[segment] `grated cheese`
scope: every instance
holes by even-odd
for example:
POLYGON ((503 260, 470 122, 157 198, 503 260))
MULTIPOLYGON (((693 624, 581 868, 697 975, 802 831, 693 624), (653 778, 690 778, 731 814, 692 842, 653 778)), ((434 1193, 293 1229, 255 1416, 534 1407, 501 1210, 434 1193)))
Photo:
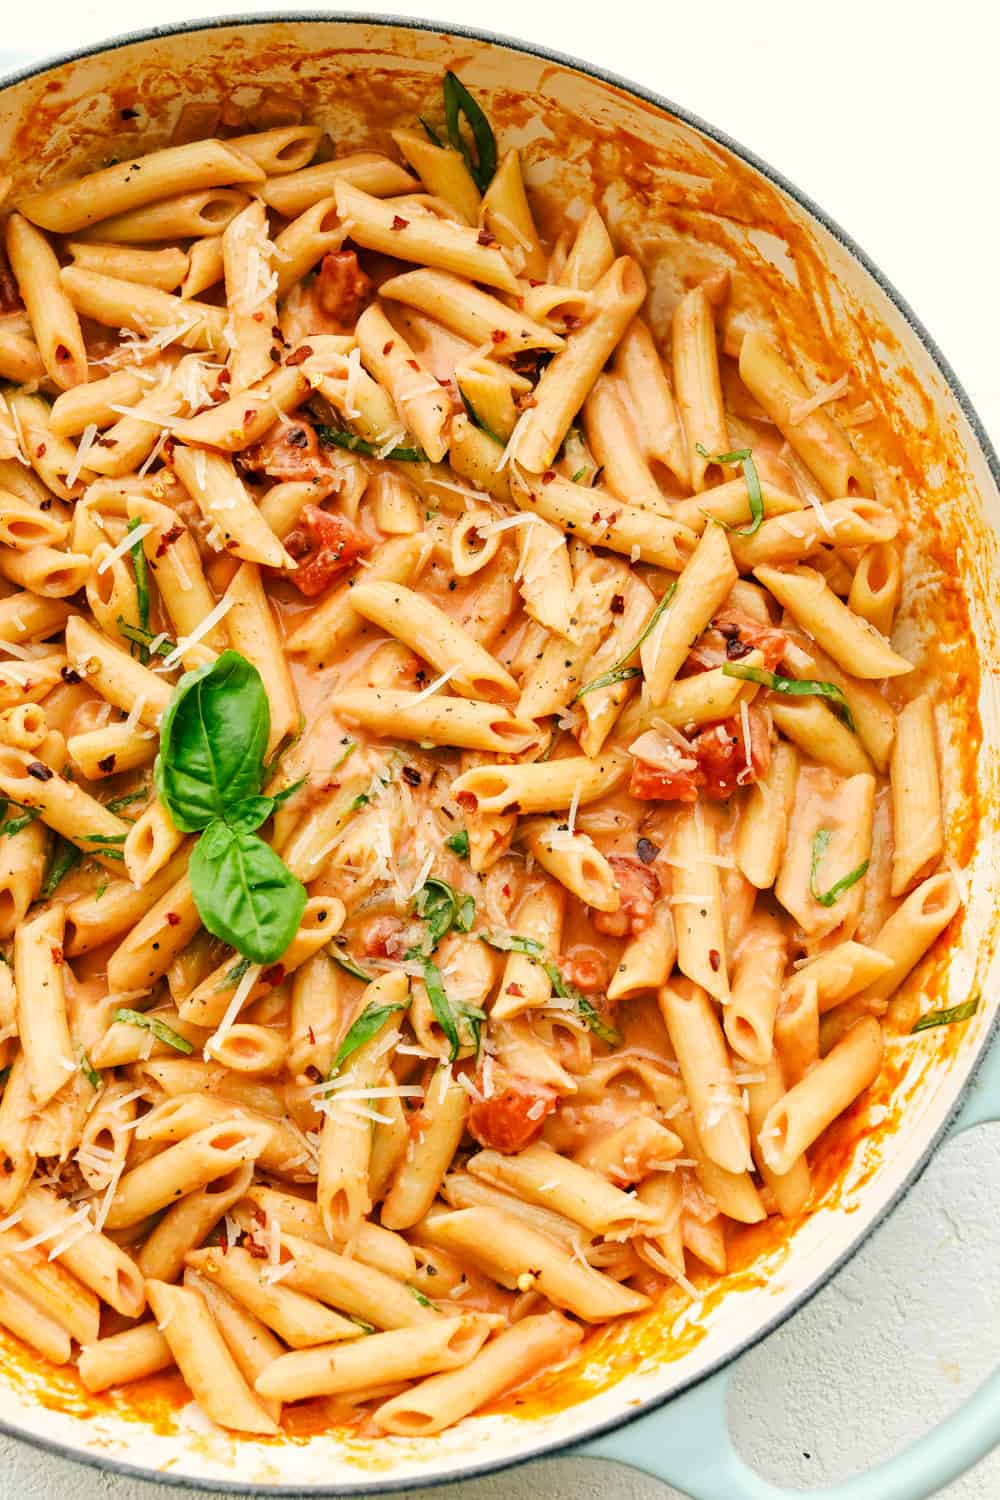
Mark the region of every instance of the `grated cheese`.
POLYGON ((456 664, 447 670, 421 691, 417 695, 411 702, 411 707, 418 703, 423 701, 431 696, 447 683, 458 672, 459 668, 456 664))
POLYGON ((155 529, 152 523, 142 523, 125 534, 121 541, 106 554, 97 567, 97 574, 102 574, 108 570, 116 560, 130 552, 137 542, 141 542, 155 529))
POLYGON ((257 982, 263 966, 259 964, 252 964, 242 976, 232 996, 217 1030, 209 1038, 203 1050, 204 1061, 209 1061, 213 1046, 217 1046, 235 1023, 240 1012, 257 982))
POLYGON ((803 422, 817 409, 846 395, 849 387, 849 376, 845 373, 835 381, 822 385, 809 397, 796 402, 789 407, 787 419, 791 425, 797 425, 803 422))
POLYGON ((362 373, 360 348, 356 345, 350 352, 347 358, 347 376, 343 410, 343 416, 348 420, 358 419, 362 414, 357 405, 357 387, 362 373))
POLYGON ((92 423, 87 425, 81 435, 73 462, 67 471, 64 481, 68 489, 72 489, 76 483, 85 460, 94 444, 98 430, 96 424, 92 423))
POLYGON ((179 640, 175 648, 163 661, 163 667, 169 669, 177 664, 186 652, 199 643, 224 617, 235 604, 234 597, 224 597, 195 628, 190 635, 179 640))

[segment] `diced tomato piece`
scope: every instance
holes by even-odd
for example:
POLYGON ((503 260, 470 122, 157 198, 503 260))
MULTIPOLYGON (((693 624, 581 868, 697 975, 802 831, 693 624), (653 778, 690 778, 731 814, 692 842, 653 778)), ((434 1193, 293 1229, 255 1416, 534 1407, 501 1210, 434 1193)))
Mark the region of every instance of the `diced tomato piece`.
POLYGON ((354 249, 329 253, 323 258, 314 287, 316 306, 325 316, 342 327, 345 332, 352 331, 358 318, 371 299, 372 285, 370 279, 360 267, 354 249))
POLYGON ((394 954, 406 925, 402 919, 394 915, 384 914, 370 917, 364 921, 359 930, 359 945, 363 954, 370 957, 390 957, 390 948, 394 954))
POLYGON ((602 994, 606 991, 609 980, 608 961, 602 953, 593 949, 561 955, 558 961, 559 970, 567 983, 586 994, 602 994))
POLYGON ((631 856, 610 855, 609 859, 622 900, 618 911, 613 913, 597 912, 593 913, 593 924, 596 930, 608 936, 624 937, 637 935, 647 928, 651 921, 655 903, 661 893, 656 871, 631 856))
POLYGON ((555 1091, 524 1079, 517 1078, 511 1080, 503 1090, 484 1100, 473 1102, 467 1120, 468 1130, 482 1146, 508 1154, 519 1152, 531 1143, 542 1130, 546 1116, 555 1109, 558 1101, 555 1091))
POLYGON ((721 800, 729 797, 737 789, 754 783, 766 774, 770 759, 770 740, 767 716, 753 704, 748 709, 750 748, 749 763, 741 715, 707 726, 691 740, 690 758, 697 760, 696 767, 679 771, 662 770, 638 759, 634 761, 629 790, 638 800, 695 801, 701 792, 709 800, 721 800))
POLYGON ((744 612, 733 609, 725 611, 716 617, 713 624, 725 640, 727 660, 738 661, 755 649, 761 650, 764 657, 764 668, 773 672, 784 657, 790 643, 790 637, 784 630, 764 624, 744 612))
POLYGON ((290 575, 292 581, 304 596, 312 598, 324 592, 338 574, 347 568, 372 545, 371 539, 339 514, 308 504, 301 511, 300 524, 285 540, 286 551, 298 562, 298 569, 290 575))

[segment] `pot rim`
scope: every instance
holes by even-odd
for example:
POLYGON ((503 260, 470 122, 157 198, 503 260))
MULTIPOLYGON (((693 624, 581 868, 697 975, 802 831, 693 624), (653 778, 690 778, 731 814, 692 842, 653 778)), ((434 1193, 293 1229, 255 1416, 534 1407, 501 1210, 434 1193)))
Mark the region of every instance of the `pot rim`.
MULTIPOLYGON (((550 61, 610 85, 665 112, 740 158, 807 211, 863 268, 896 308, 941 374, 973 434, 995 485, 1000 491, 1000 457, 954 368, 907 300, 852 236, 807 194, 778 170, 725 132, 665 96, 599 66, 554 49, 486 29, 430 19, 352 11, 293 10, 217 16, 133 30, 32 63, 11 72, 0 83, 0 92, 71 62, 162 38, 227 28, 296 23, 366 25, 454 35, 550 61)), ((926 1145, 918 1161, 865 1228, 784 1307, 704 1369, 663 1393, 566 1437, 547 1439, 517 1457, 476 1460, 456 1472, 411 1475, 365 1484, 363 1494, 383 1494, 441 1486, 523 1466, 541 1459, 569 1456, 577 1446, 646 1417, 735 1362, 803 1308, 848 1263, 920 1179, 957 1116, 991 1046, 1000 1038, 1000 1011, 981 1040, 949 1115, 926 1145)), ((0 1418, 0 1434, 19 1439, 54 1455, 84 1463, 99 1470, 177 1487, 188 1486, 223 1494, 293 1500, 318 1500, 325 1496, 358 1496, 357 1484, 325 1484, 306 1489, 210 1477, 199 1478, 114 1459, 24 1430, 0 1418)))

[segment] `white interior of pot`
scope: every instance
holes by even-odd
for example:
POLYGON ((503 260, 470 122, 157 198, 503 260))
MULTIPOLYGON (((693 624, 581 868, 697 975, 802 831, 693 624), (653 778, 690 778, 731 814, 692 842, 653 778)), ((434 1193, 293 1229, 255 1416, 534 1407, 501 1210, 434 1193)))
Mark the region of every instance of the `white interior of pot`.
MULTIPOLYGON (((522 146, 528 183, 545 200, 582 205, 592 197, 592 155, 582 149, 595 135, 624 130, 644 146, 645 170, 617 180, 600 201, 620 242, 642 258, 651 281, 651 314, 661 326, 676 286, 674 255, 688 235, 700 236, 697 212, 662 228, 661 207, 678 197, 678 172, 693 174, 683 191, 692 201, 714 184, 724 195, 732 164, 726 150, 646 103, 561 64, 469 39, 395 27, 313 22, 234 26, 141 42, 71 63, 0 94, 0 163, 20 181, 64 175, 167 142, 182 103, 235 94, 252 114, 264 96, 305 97, 305 114, 330 128, 341 152, 371 139, 365 120, 373 104, 407 124, 448 65, 458 67, 467 86, 508 120, 500 144, 522 146), (141 111, 123 135, 123 79, 141 111), (511 95, 534 100, 524 108, 511 95)), ((856 1242, 906 1183, 950 1113, 988 1034, 996 1006, 985 1004, 957 1042, 946 1030, 889 1044, 890 1064, 908 1061, 867 1107, 871 1131, 855 1153, 842 1188, 803 1225, 785 1250, 768 1252, 755 1279, 744 1277, 703 1317, 704 1337, 679 1358, 669 1356, 682 1331, 673 1312, 656 1338, 635 1337, 635 1369, 615 1383, 606 1372, 607 1351, 590 1354, 573 1387, 595 1392, 573 1405, 555 1395, 550 1414, 474 1416, 438 1438, 367 1440, 333 1434, 274 1444, 236 1439, 216 1429, 191 1405, 156 1432, 113 1403, 97 1414, 65 1384, 54 1408, 38 1399, 52 1378, 16 1362, 0 1373, 0 1423, 93 1456, 197 1480, 286 1485, 295 1491, 341 1484, 357 1490, 514 1459, 561 1443, 692 1380, 780 1316, 856 1242), (887 1104, 893 1130, 875 1128, 887 1104)), ((850 359, 875 356, 883 385, 898 401, 899 425, 908 442, 930 454, 917 495, 918 529, 932 518, 962 540, 965 586, 982 665, 980 703, 985 747, 996 746, 998 649, 988 601, 1000 500, 974 436, 941 372, 902 315, 849 250, 779 190, 740 167, 740 181, 756 185, 725 228, 748 243, 756 233, 745 202, 770 203, 812 235, 812 249, 828 272, 826 320, 831 345, 850 359)), ((977 856, 963 879, 969 893, 965 921, 944 974, 934 973, 936 1003, 953 1003, 993 989, 996 890, 993 750, 981 753, 978 775, 984 810, 977 856)), ((771 231, 754 242, 771 284, 760 288, 760 310, 798 274, 771 231)), ((618 1331, 610 1342, 620 1355, 630 1349, 628 1332, 618 1331)), ((664 73, 663 90, 682 92, 683 79, 664 73)), ((717 242, 710 262, 725 263, 726 247, 717 242)), ((912 982, 929 983, 926 965, 912 982)))

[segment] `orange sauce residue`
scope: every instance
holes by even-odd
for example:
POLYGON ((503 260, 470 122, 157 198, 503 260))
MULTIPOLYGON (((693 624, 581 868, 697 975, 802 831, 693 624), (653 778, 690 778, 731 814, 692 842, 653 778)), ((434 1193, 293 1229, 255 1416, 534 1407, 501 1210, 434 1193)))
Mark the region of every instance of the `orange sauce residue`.
MULTIPOLYGON (((861 455, 888 467, 904 500, 898 507, 911 542, 918 539, 923 578, 920 602, 925 670, 944 687, 951 724, 949 838, 958 865, 970 862, 987 816, 995 816, 998 767, 980 767, 979 664, 972 612, 984 653, 996 643, 984 601, 995 546, 966 500, 973 481, 957 427, 939 417, 916 371, 900 362, 901 344, 890 326, 828 273, 823 232, 756 171, 684 127, 654 152, 647 139, 662 114, 609 85, 601 86, 602 106, 575 114, 566 69, 538 63, 532 95, 508 88, 477 42, 403 31, 390 49, 375 27, 353 48, 299 47, 291 24, 223 34, 206 47, 187 39, 182 64, 165 62, 172 44, 148 45, 132 67, 129 51, 112 55, 105 88, 76 99, 59 75, 28 86, 31 99, 9 137, 16 190, 39 174, 50 179, 167 143, 181 101, 227 99, 239 83, 256 99, 295 98, 304 117, 326 119, 334 109, 338 154, 364 148, 391 149, 387 130, 435 106, 443 65, 484 70, 495 86, 478 89, 500 137, 541 117, 549 132, 522 147, 528 178, 556 155, 560 171, 532 188, 542 232, 555 234, 573 193, 616 207, 611 216, 616 240, 644 263, 651 281, 650 318, 661 337, 676 299, 687 286, 723 266, 732 274, 731 310, 771 329, 792 357, 828 380, 849 369, 852 399, 873 403, 876 418, 851 432, 861 455), (144 113, 136 128, 123 126, 119 111, 140 99, 144 113)), ((961 1066, 970 1028, 954 1026, 888 1049, 884 1071, 872 1090, 832 1127, 813 1156, 814 1205, 854 1212, 877 1176, 929 1055, 961 1066), (878 1127, 865 1122, 873 1102, 887 1110, 878 1127)), ((575 1358, 489 1408, 525 1420, 564 1409, 614 1385, 626 1374, 673 1363, 691 1353, 706 1334, 699 1321, 677 1323, 688 1299, 673 1287, 645 1315, 592 1332, 575 1358)), ((168 1434, 190 1396, 177 1374, 154 1376, 122 1391, 91 1397, 72 1369, 43 1369, 15 1339, 0 1332, 6 1379, 48 1408, 84 1417, 114 1413, 168 1434)), ((774 1219, 731 1233, 729 1273, 720 1279, 695 1271, 703 1317, 732 1294, 764 1284, 787 1255, 805 1215, 789 1224, 774 1219)), ((331 1402, 308 1402, 286 1411, 284 1438, 296 1444, 331 1429, 344 1436, 345 1456, 369 1468, 391 1463, 359 1430, 364 1418, 331 1402)), ((961 935, 962 915, 914 973, 888 1019, 888 1035, 908 1035, 918 994, 951 1004, 967 997, 947 994, 947 949, 961 935)), ((295 679, 308 715, 319 689, 316 678, 297 666, 295 679)), ((993 933, 981 946, 980 973, 992 955, 993 933)))

